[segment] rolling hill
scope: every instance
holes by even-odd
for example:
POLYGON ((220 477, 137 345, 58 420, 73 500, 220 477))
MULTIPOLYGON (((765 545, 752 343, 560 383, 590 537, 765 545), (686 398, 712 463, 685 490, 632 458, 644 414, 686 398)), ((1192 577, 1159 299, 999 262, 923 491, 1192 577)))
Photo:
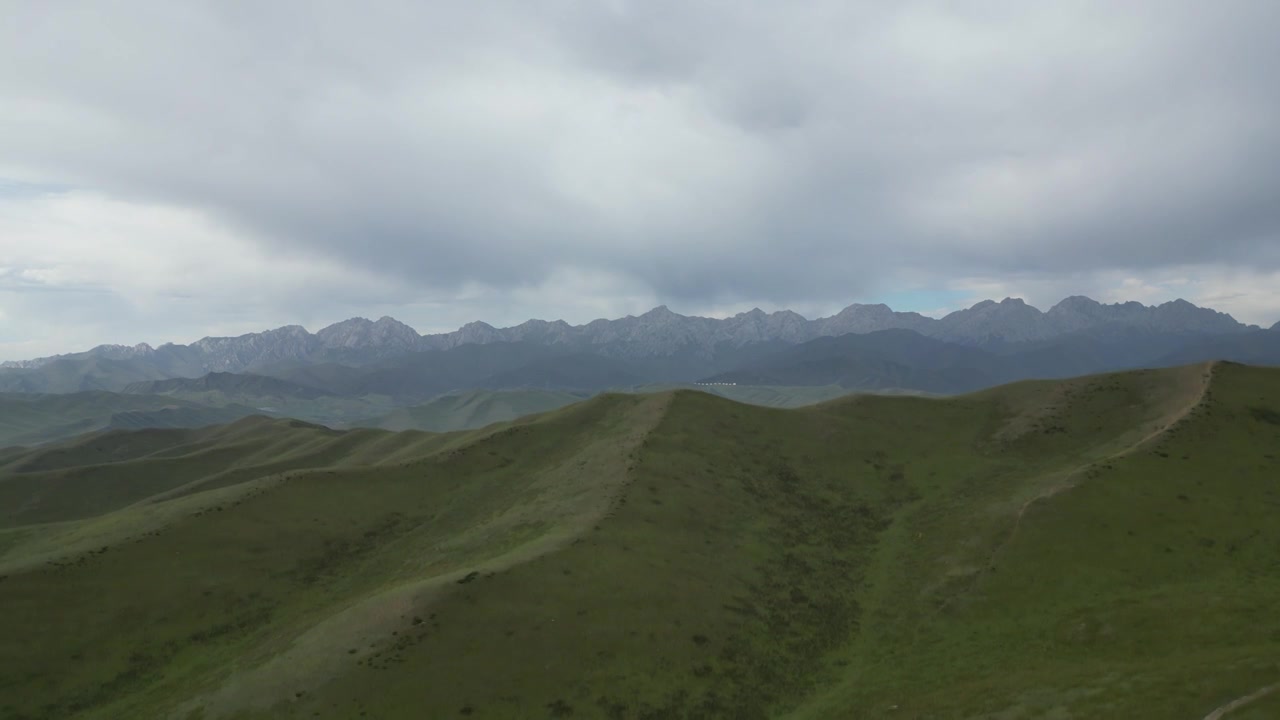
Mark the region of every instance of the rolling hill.
MULTIPOLYGON (((251 418, 219 429, 109 433, 36 450, 0 452, 0 712, 10 717, 341 718, 497 717, 986 718, 1051 717, 1199 718, 1280 681, 1280 569, 1273 552, 1280 541, 1280 371, 1229 364, 1019 383, 946 399, 860 395, 793 410, 752 407, 696 391, 600 396, 543 415, 463 433, 339 432, 291 421, 251 418)), ((1280 706, 1275 695, 1257 698, 1230 717, 1271 717, 1280 706)))
POLYGON ((914 390, 937 394, 962 393, 1026 379, 1055 379, 1145 367, 1169 367, 1221 359, 1259 365, 1280 365, 1280 332, 1255 330, 1226 335, 1148 332, 1114 328, 1070 333, 1050 339, 980 348, 927 337, 910 330, 896 329, 815 339, 749 360, 735 369, 705 378, 707 382, 795 386, 836 385, 853 390, 881 391, 891 389, 914 390))
POLYGON ((444 395, 422 404, 395 410, 386 416, 359 423, 361 425, 396 431, 413 430, 440 432, 479 428, 498 422, 509 421, 525 416, 556 409, 584 400, 586 395, 560 391, 532 390, 476 390, 444 395))
MULTIPOLYGON (((532 389, 509 389, 505 390, 474 390, 445 394, 421 404, 397 409, 383 416, 355 421, 353 425, 397 431, 412 430, 443 432, 481 428, 492 423, 510 421, 526 416, 552 410, 586 400, 591 392, 532 389)), ((747 404, 769 407, 790 408, 814 404, 845 395, 848 391, 837 386, 776 387, 772 386, 709 386, 657 384, 618 389, 619 392, 649 394, 684 389, 695 389, 747 404)))
POLYGON ((227 423, 257 412, 251 408, 233 404, 218 407, 153 395, 124 395, 102 391, 87 391, 63 394, 0 393, 0 447, 12 445, 33 445, 69 438, 79 434, 114 428, 174 428, 197 427, 227 423))
POLYGON ((310 422, 342 427, 349 426, 361 419, 386 413, 399 405, 391 397, 373 394, 361 395, 338 392, 344 385, 337 379, 333 390, 310 382, 297 382, 275 377, 250 374, 211 373, 199 378, 175 378, 131 384, 124 389, 125 394, 140 393, 157 394, 212 408, 244 407, 254 409, 242 414, 265 413, 295 418, 310 422))
POLYGON ((1002 363, 998 357, 985 351, 929 338, 909 330, 885 330, 861 335, 853 334, 830 338, 822 338, 785 349, 735 370, 708 377, 705 382, 753 385, 805 386, 837 386, 849 389, 866 390, 911 389, 933 393, 952 393, 969 391, 997 384, 1002 363))
POLYGON ((124 394, 191 395, 216 393, 226 396, 247 396, 255 398, 300 399, 310 400, 336 394, 320 388, 291 382, 277 378, 258 375, 215 372, 196 378, 174 378, 130 384, 123 389, 124 394))

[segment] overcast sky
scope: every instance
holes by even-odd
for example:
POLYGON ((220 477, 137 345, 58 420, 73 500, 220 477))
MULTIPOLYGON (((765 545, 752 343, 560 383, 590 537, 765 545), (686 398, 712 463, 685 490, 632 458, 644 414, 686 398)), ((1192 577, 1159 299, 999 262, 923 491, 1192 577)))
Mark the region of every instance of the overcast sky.
POLYGON ((986 298, 1021 297, 1044 309, 1068 294, 1152 303, 1182 297, 1269 326, 1280 316, 1280 3, 1258 0, 1008 2, 638 2, 172 2, 0 0, 0 359, 15 359, 117 343, 180 341, 296 323, 313 329, 347 317, 393 315, 423 331, 448 330, 478 318, 502 326, 537 317, 575 322, 638 313, 662 302, 685 314, 723 315, 757 306, 819 316, 859 300, 937 314, 986 298))

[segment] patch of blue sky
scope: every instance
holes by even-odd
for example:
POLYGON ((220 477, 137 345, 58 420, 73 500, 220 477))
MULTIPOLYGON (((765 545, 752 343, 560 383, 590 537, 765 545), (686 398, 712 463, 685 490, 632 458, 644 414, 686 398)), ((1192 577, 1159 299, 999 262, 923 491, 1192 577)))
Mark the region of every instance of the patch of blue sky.
POLYGON ((956 309, 972 296, 972 291, 947 289, 918 288, 876 296, 872 302, 882 303, 899 312, 919 312, 923 314, 936 314, 939 310, 956 309))

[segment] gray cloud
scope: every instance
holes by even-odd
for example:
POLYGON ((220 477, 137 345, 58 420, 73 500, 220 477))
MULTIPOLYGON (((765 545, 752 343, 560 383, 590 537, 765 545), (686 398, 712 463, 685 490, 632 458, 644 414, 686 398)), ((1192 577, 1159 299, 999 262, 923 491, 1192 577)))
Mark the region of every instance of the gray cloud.
POLYGON ((607 274, 649 289, 655 298, 695 305, 738 301, 824 303, 884 292, 902 277, 1037 276, 1206 264, 1280 268, 1280 97, 1271 74, 1280 64, 1280 5, 1243 0, 1050 3, 814 2, 797 3, 658 2, 318 3, 15 3, 0 31, 0 177, 84 188, 126 201, 193 208, 274 252, 317 255, 393 279, 398 292, 438 297, 475 283, 499 291, 540 286, 565 271, 607 274))

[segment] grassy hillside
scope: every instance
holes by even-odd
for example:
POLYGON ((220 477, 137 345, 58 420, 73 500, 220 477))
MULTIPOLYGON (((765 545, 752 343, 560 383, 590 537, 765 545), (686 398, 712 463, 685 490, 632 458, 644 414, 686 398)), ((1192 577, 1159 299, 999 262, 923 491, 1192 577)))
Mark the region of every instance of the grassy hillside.
MULTIPOLYGON (((1197 718, 1280 680, 1279 564, 1280 371, 1232 365, 1200 366, 1005 386, 955 399, 855 396, 796 410, 751 407, 699 392, 601 396, 544 415, 462 434, 340 432, 257 418, 216 430, 109 434, 36 451, 0 453, 0 507, 8 509, 0 549, 0 717, 340 718, 365 717, 1197 718)), ((1267 695, 1228 717, 1271 717, 1280 698, 1267 695)))
POLYGON ((125 389, 126 393, 141 392, 157 394, 202 406, 215 408, 242 407, 252 408, 254 412, 275 414, 333 426, 348 426, 366 418, 378 416, 393 410, 397 405, 390 397, 379 395, 356 395, 346 396, 326 390, 273 377, 246 374, 212 373, 200 378, 190 379, 181 378, 132 384, 125 389))
POLYGON ((390 430, 418 430, 441 432, 478 428, 497 422, 509 421, 521 417, 560 408, 585 399, 585 394, 548 390, 476 390, 444 395, 422 404, 398 409, 382 417, 357 423, 390 430))
POLYGON ((0 447, 15 445, 33 445, 67 438, 84 433, 110 428, 195 427, 231 422, 254 412, 251 408, 229 403, 219 407, 210 407, 183 400, 153 395, 124 395, 102 391, 86 391, 67 394, 0 393, 0 447))
POLYGON ((776 408, 795 408, 811 405, 848 395, 853 391, 836 385, 796 386, 704 384, 666 384, 636 387, 635 392, 660 392, 678 390, 695 390, 747 404, 776 408))
MULTIPOLYGON (((448 432, 481 427, 559 408, 584 400, 589 396, 583 392, 530 389, 516 390, 476 390, 444 395, 422 404, 396 410, 382 417, 359 421, 352 424, 398 431, 414 429, 435 432, 448 432)), ((814 404, 845 395, 848 391, 836 386, 792 387, 746 386, 644 385, 630 391, 641 393, 667 392, 678 389, 696 389, 747 404, 787 408, 814 404)))

